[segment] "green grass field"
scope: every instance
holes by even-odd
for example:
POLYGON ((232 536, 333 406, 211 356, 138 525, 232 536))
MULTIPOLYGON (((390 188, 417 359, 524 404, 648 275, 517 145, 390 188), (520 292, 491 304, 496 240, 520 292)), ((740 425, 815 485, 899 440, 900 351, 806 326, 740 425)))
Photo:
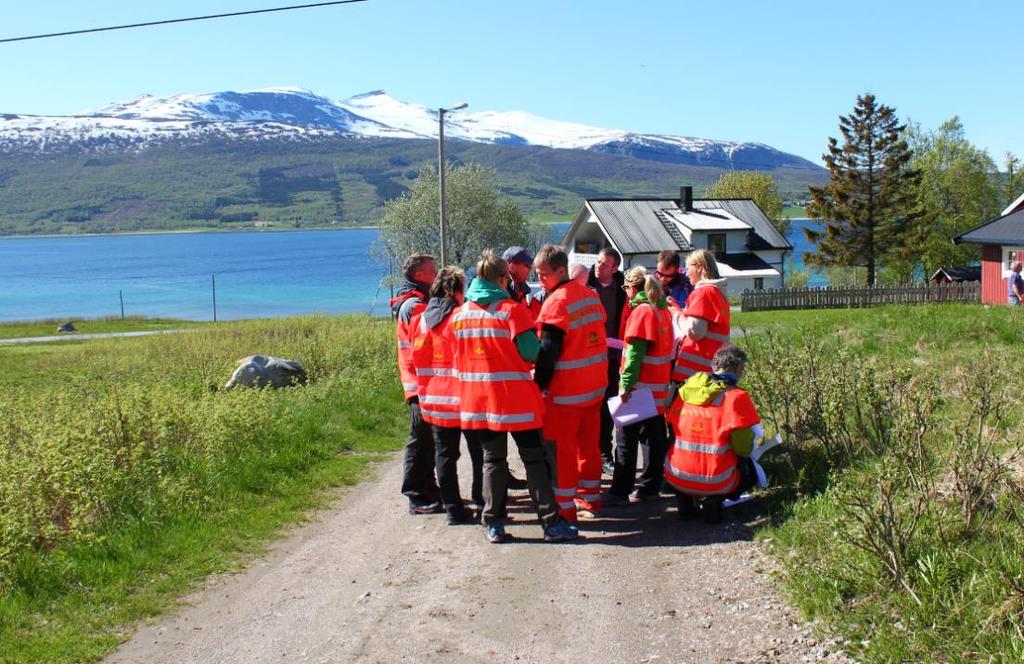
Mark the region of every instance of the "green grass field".
POLYGON ((182 334, 61 344, 31 344, 0 349, 0 515, 0 662, 95 661, 116 647, 140 619, 159 613, 210 573, 234 569, 291 523, 332 498, 328 489, 357 482, 372 461, 401 445, 405 411, 394 373, 393 331, 389 319, 321 316, 212 325, 182 334), (258 352, 301 360, 310 375, 309 385, 281 390, 220 390, 239 358, 258 352))
POLYGON ((204 322, 136 317, 127 317, 123 319, 115 317, 80 319, 55 319, 20 322, 0 322, 0 339, 52 336, 74 336, 74 334, 62 334, 57 332, 58 326, 66 322, 72 322, 80 334, 91 334, 148 331, 159 331, 196 328, 208 324, 204 322))

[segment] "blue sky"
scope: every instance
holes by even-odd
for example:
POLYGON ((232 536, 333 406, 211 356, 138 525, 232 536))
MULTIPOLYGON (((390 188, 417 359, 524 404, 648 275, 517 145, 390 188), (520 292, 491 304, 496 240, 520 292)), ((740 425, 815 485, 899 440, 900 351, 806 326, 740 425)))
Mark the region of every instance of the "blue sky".
MULTIPOLYGON (((679 0, 508 0, 370 0, 363 4, 0 45, 0 112, 64 114, 147 93, 158 95, 297 85, 336 99, 379 88, 402 100, 437 106, 467 100, 474 110, 521 110, 552 118, 614 128, 732 140, 758 141, 818 161, 829 136, 838 136, 837 117, 851 111, 857 94, 870 90, 901 115, 932 128, 956 113, 962 118, 969 138, 1000 162, 1006 150, 1024 156, 1022 58, 1018 33, 1024 22, 1024 3, 1018 2, 695 2, 679 0)), ((23 3, 5 2, 0 38, 298 3, 302 0, 93 0, 39 0, 23 3)))

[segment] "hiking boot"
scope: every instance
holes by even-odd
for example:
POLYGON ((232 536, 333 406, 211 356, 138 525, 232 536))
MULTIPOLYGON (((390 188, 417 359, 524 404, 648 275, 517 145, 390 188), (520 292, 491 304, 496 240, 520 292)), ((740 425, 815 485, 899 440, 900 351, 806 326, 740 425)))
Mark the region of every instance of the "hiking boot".
POLYGON ((692 497, 688 495, 679 494, 677 497, 677 504, 678 508, 677 513, 678 520, 692 520, 697 514, 696 506, 692 497))
POLYGON ((479 523, 479 519, 475 517, 474 513, 470 510, 460 506, 452 508, 447 511, 447 524, 451 526, 479 523))
POLYGON ((528 490, 528 484, 527 480, 515 477, 511 472, 509 472, 507 484, 507 490, 528 490))
POLYGON ((602 504, 606 506, 625 506, 630 504, 630 502, 627 495, 606 491, 602 495, 602 504))
POLYGON ((507 540, 507 536, 503 524, 492 524, 487 526, 486 527, 485 537, 489 543, 500 543, 507 540))
POLYGON ((611 477, 614 476, 614 463, 609 459, 604 459, 602 462, 602 473, 607 476, 611 477))
POLYGON ((636 504, 658 498, 659 494, 655 493, 653 494, 644 492, 639 489, 637 489, 628 495, 628 499, 629 503, 636 504))
POLYGON ((556 542, 571 541, 578 538, 578 527, 565 521, 560 521, 555 524, 544 529, 544 540, 548 542, 556 542))
POLYGON ((433 502, 429 503, 409 503, 409 513, 412 515, 418 515, 437 514, 443 512, 444 509, 440 502, 433 502))
POLYGON ((722 521, 722 498, 718 496, 712 496, 704 499, 702 506, 703 519, 705 524, 720 524, 722 521))

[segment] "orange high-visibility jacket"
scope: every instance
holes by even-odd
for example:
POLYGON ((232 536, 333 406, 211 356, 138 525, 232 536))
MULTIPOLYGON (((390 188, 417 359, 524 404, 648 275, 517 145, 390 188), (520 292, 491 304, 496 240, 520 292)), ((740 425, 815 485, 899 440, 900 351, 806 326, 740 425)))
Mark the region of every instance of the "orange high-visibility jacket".
POLYGON ((733 430, 750 427, 761 421, 748 392, 733 386, 718 394, 704 405, 688 404, 681 397, 675 401, 667 416, 675 435, 675 442, 665 462, 664 477, 674 488, 687 494, 701 496, 730 494, 738 485, 737 457, 730 444, 730 435, 733 430))
POLYGON ((519 334, 532 330, 532 320, 525 307, 511 299, 504 299, 484 307, 470 301, 465 302, 451 317, 455 343, 455 362, 460 384, 460 425, 462 429, 488 429, 494 431, 514 431, 541 428, 543 405, 539 389, 533 381, 530 364, 522 358, 514 341, 519 334))
POLYGON ((590 289, 574 281, 568 281, 556 288, 544 301, 537 319, 538 332, 545 325, 551 325, 565 332, 560 353, 554 366, 555 371, 548 389, 548 396, 554 404, 583 407, 598 403, 603 399, 607 386, 607 345, 605 327, 605 313, 599 297, 590 289))
MULTIPOLYGON (((642 303, 631 310, 626 320, 622 338, 627 343, 636 340, 644 340, 648 342, 647 350, 643 359, 638 382, 633 386, 638 389, 647 388, 652 392, 659 414, 664 414, 668 401, 668 389, 674 352, 674 342, 671 315, 668 310, 656 307, 648 303, 642 303)), ((620 366, 625 367, 626 356, 624 352, 620 366)))
POLYGON ((454 336, 451 327, 454 311, 433 328, 428 328, 424 316, 420 314, 410 322, 412 350, 411 354, 417 380, 419 401, 423 419, 433 425, 448 428, 460 428, 459 391, 460 387, 455 368, 454 347, 454 336))
MULTIPOLYGON (((397 355, 399 375, 406 401, 417 396, 417 381, 412 362, 409 324, 396 320, 397 355)), ((393 309, 398 312, 405 300, 416 298, 418 302, 413 309, 413 317, 422 312, 426 306, 423 295, 417 291, 410 291, 394 298, 390 302, 393 309)))
POLYGON ((703 319, 708 322, 707 333, 702 339, 695 340, 687 336, 681 341, 672 375, 672 380, 681 383, 696 372, 712 372, 711 360, 719 348, 730 341, 730 305, 716 286, 707 283, 697 285, 688 298, 684 312, 686 316, 703 319))

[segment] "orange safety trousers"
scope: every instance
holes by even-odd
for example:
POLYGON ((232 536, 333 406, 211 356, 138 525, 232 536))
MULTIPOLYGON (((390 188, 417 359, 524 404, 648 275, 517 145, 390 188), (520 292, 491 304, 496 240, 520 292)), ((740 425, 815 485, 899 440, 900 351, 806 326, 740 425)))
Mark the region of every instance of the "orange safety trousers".
POLYGON ((554 444, 556 469, 554 485, 554 491, 561 516, 571 523, 577 520, 577 505, 583 509, 595 511, 601 508, 601 481, 602 463, 599 444, 601 403, 580 407, 553 404, 549 397, 545 404, 544 421, 544 438, 554 444))

